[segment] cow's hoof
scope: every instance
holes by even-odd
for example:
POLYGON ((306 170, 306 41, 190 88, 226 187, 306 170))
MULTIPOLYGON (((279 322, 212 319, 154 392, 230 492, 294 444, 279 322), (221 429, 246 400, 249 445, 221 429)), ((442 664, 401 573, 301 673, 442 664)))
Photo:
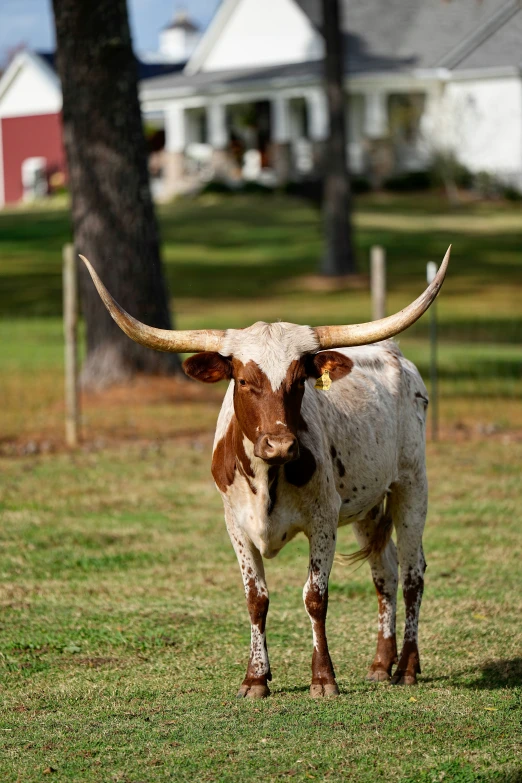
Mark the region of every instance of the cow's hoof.
POLYGON ((237 698, 259 699, 268 697, 271 694, 267 685, 258 685, 260 684, 252 685, 242 684, 237 694, 237 698))
POLYGON ((390 676, 388 672, 383 668, 378 668, 374 669, 370 669, 366 677, 366 681, 379 682, 386 682, 390 680, 390 676))
POLYGON ((310 687, 310 696, 313 698, 334 697, 339 695, 339 690, 337 685, 334 681, 334 683, 318 684, 312 684, 310 687))
POLYGON ((390 681, 392 685, 407 685, 405 686, 417 685, 417 681, 416 674, 407 671, 397 670, 392 677, 390 681))

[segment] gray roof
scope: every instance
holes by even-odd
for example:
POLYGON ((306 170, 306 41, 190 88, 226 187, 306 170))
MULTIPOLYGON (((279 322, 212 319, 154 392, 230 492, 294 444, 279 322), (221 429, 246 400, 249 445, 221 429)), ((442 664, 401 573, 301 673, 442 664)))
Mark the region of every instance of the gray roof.
MULTIPOLYGON (((303 83, 316 82, 323 77, 323 61, 311 61, 309 62, 293 63, 276 66, 252 68, 241 68, 223 71, 204 71, 193 74, 180 73, 142 80, 139 87, 146 91, 147 97, 153 97, 154 92, 163 90, 200 91, 204 93, 218 92, 222 89, 238 88, 265 84, 282 80, 290 80, 303 83)), ((407 70, 413 66, 411 60, 374 56, 364 51, 359 40, 352 39, 349 70, 352 74, 359 73, 365 74, 407 70)))
MULTIPOLYGON (((518 0, 340 0, 342 7, 343 30, 364 41, 368 52, 382 56, 413 60, 417 68, 460 67, 458 55, 461 46, 481 47, 483 41, 500 28, 509 27, 522 13, 522 3, 518 0), (456 62, 447 62, 447 57, 452 54, 456 57, 456 62)), ((476 57, 476 68, 500 64, 518 65, 521 60, 522 39, 510 35, 508 52, 502 45, 501 39, 489 47, 488 59, 482 64, 480 57, 476 57)), ((321 0, 296 0, 315 25, 321 29, 321 0)))
POLYGON ((220 71, 204 71, 193 74, 180 74, 144 80, 140 83, 140 88, 146 90, 148 96, 152 96, 155 91, 159 92, 168 89, 193 90, 200 89, 204 92, 218 91, 221 87, 228 88, 265 83, 274 79, 292 78, 297 80, 301 79, 318 78, 321 72, 322 64, 317 62, 297 63, 272 67, 252 68, 243 68, 220 71))
MULTIPOLYGON (((509 66, 519 67, 522 60, 522 0, 341 0, 345 36, 346 72, 351 74, 398 73, 419 69, 449 68, 455 70, 509 66)), ((222 88, 252 85, 283 79, 302 81, 317 80, 322 74, 322 62, 315 61, 276 66, 205 72, 172 74, 144 80, 141 85, 149 95, 165 89, 211 92, 222 88)), ((321 29, 321 0, 296 0, 317 28, 321 29)))
POLYGON ((522 63, 522 11, 515 13, 511 19, 497 30, 489 37, 464 56, 455 65, 456 70, 467 69, 484 68, 510 66, 515 66, 519 67, 522 63))

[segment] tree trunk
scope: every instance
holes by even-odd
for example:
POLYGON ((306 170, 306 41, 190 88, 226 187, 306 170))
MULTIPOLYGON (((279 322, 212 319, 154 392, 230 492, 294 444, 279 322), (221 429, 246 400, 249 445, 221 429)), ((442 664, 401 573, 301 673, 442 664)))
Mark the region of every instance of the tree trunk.
POLYGON ((325 151, 325 174, 322 210, 325 247, 321 267, 321 273, 330 276, 341 276, 356 273, 357 269, 352 243, 350 183, 346 150, 347 137, 346 126, 346 111, 344 85, 344 63, 343 40, 338 0, 322 0, 323 20, 323 31, 326 49, 325 62, 325 82, 329 119, 329 137, 325 151))
MULTIPOLYGON (((57 45, 57 69, 62 83, 64 141, 67 158, 76 251, 89 258, 112 294, 130 314, 149 325, 171 329, 167 289, 161 265, 158 230, 149 184, 147 156, 137 91, 137 66, 132 47, 125 0, 53 0, 57 45)), ((181 367, 177 355, 156 352, 135 344, 112 321, 82 264, 80 279, 80 290, 87 331, 87 356, 82 375, 84 385, 99 387, 124 380, 139 372, 157 374, 177 373, 181 367)))

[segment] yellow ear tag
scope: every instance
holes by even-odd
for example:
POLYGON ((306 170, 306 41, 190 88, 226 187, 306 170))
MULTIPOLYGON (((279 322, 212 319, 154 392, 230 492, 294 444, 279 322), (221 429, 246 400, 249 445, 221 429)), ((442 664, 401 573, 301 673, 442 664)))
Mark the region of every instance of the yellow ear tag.
POLYGON ((315 388, 320 389, 324 391, 329 391, 331 387, 332 383, 328 370, 325 370, 321 376, 317 380, 315 384, 315 388))

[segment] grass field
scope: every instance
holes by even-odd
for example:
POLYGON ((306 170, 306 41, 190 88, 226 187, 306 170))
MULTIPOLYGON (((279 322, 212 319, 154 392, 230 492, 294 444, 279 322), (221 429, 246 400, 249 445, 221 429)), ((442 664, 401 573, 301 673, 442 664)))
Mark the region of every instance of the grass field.
MULTIPOLYGON (((500 431, 522 425, 518 404, 522 391, 522 262, 522 209, 514 206, 471 204, 449 213, 446 205, 430 196, 410 197, 371 196, 360 200, 355 214, 357 255, 362 273, 367 271, 369 247, 378 242, 386 247, 388 258, 388 309, 395 312, 411 300, 424 288, 426 261, 440 261, 448 245, 453 242, 452 264, 438 307, 440 340, 441 418, 449 426, 469 430, 477 426, 500 431)), ((370 319, 370 298, 368 290, 310 291, 310 276, 316 271, 321 248, 319 217, 317 211, 303 202, 279 197, 205 197, 195 200, 182 200, 159 209, 164 255, 179 328, 245 326, 256 320, 285 320, 313 324, 361 321, 370 319)), ((61 246, 71 238, 68 214, 64 209, 39 209, 0 213, 0 365, 3 369, 3 404, 0 408, 0 444, 32 440, 43 433, 46 441, 60 439, 62 409, 61 246), (35 395, 32 379, 38 371, 39 393, 35 395)), ((428 376, 427 319, 423 319, 400 338, 403 350, 428 376)), ((109 436, 115 427, 100 420, 99 403, 84 399, 86 436, 109 436)), ((121 420, 136 420, 131 393, 128 402, 117 414, 121 420)), ((150 421, 155 419, 156 408, 148 407, 150 421)))
MULTIPOLYGON (((428 568, 420 631, 423 671, 418 688, 404 689, 364 682, 373 655, 376 630, 376 601, 367 565, 355 570, 336 563, 332 575, 328 633, 342 697, 321 703, 309 699, 311 633, 301 596, 307 565, 306 541, 300 537, 267 565, 271 602, 267 632, 274 678, 270 700, 246 703, 234 699, 248 658, 249 626, 238 567, 223 524, 221 502, 209 475, 212 433, 224 388, 141 378, 126 387, 82 396, 84 446, 71 454, 63 449, 61 297, 60 247, 69 239, 68 214, 59 208, 0 213, 0 767, 0 781, 27 783, 40 780, 104 782, 310 780, 398 783, 520 783, 522 779, 522 620, 520 550, 522 434, 522 262, 522 211, 503 205, 468 205, 451 214, 431 196, 361 199, 356 214, 358 255, 363 273, 370 245, 380 242, 388 250, 389 310, 400 308, 424 288, 425 261, 441 259, 450 241, 454 247, 451 269, 439 304, 442 440, 428 447, 430 506, 425 541, 428 568)), ((166 265, 179 326, 235 326, 277 318, 314 324, 369 319, 370 301, 366 290, 312 291, 310 283, 320 252, 319 215, 303 202, 259 197, 207 198, 164 206, 160 213, 166 265)), ((427 374, 427 325, 423 320, 400 339, 403 350, 427 374)), ((340 531, 339 552, 356 549, 349 528, 340 531)))
MULTIPOLYGON (((4 461, 1 497, 3 513, 1 588, 2 621, 0 720, 0 780, 30 783, 52 768, 55 781, 244 781, 248 780, 413 781, 521 781, 522 639, 519 559, 522 443, 442 444, 429 450, 431 505, 425 543, 428 563, 427 584, 421 622, 422 675, 418 688, 394 688, 363 681, 375 644, 376 602, 367 566, 354 570, 335 564, 332 575, 329 626, 330 645, 342 696, 320 704, 309 699, 311 633, 301 596, 307 564, 305 539, 298 539, 267 565, 271 602, 267 629, 273 669, 272 697, 264 702, 238 702, 234 697, 248 657, 249 627, 237 564, 225 532, 220 501, 209 475, 210 435, 176 440, 160 448, 141 445, 73 455, 45 456, 4 461)), ((354 551, 350 530, 342 529, 339 551, 354 551)))

